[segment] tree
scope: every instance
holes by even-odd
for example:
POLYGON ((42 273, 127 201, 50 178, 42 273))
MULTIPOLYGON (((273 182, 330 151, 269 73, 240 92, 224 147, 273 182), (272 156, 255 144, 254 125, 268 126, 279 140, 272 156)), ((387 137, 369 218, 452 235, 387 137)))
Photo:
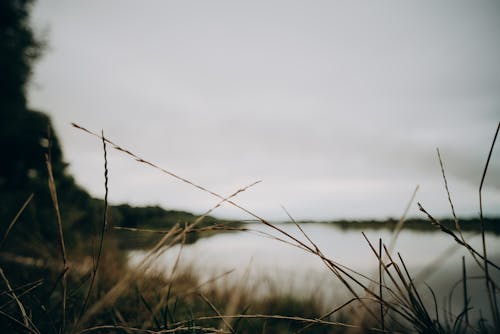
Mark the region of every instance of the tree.
MULTIPOLYGON (((75 184, 73 178, 66 173, 67 165, 64 161, 60 145, 49 118, 46 114, 28 109, 27 104, 26 90, 31 76, 34 63, 42 54, 44 43, 36 37, 29 23, 29 15, 33 5, 33 0, 1 0, 0 5, 0 141, 2 145, 0 171, 0 223, 4 231, 22 204, 31 193, 35 195, 33 200, 23 214, 16 231, 30 230, 29 236, 44 240, 52 238, 55 231, 54 210, 47 184, 48 175, 45 156, 49 154, 60 200, 60 204, 64 209, 66 227, 88 220, 88 216, 95 216, 96 207, 87 193, 75 184)), ((17 239, 13 236, 8 239, 17 239)))
POLYGON ((2 77, 0 81, 0 101, 2 109, 2 115, 20 112, 26 108, 26 97, 25 90, 32 71, 32 65, 35 60, 39 58, 43 49, 43 44, 40 40, 36 39, 28 22, 29 14, 33 1, 29 0, 8 0, 0 2, 0 73, 2 73, 2 77))
MULTIPOLYGON (((33 62, 41 56, 43 43, 36 39, 28 21, 32 0, 9 0, 0 2, 0 71, 2 75, 0 79, 0 142, 4 144, 2 163, 0 167, 0 187, 11 190, 29 187, 31 179, 38 175, 43 175, 43 159, 38 159, 44 155, 43 138, 47 136, 47 132, 50 127, 50 121, 46 115, 27 110, 26 93, 26 87, 32 72, 33 62)), ((61 154, 57 142, 54 146, 55 159, 59 159, 61 154)))

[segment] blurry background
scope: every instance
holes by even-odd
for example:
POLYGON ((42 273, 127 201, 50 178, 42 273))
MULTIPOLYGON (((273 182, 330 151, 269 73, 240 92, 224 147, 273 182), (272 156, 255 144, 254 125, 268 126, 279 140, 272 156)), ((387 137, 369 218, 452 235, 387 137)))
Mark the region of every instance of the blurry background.
MULTIPOLYGON (((100 142, 69 126, 71 121, 100 132, 148 160, 224 195, 259 179, 265 182, 240 195, 236 201, 269 219, 287 220, 279 205, 284 205, 296 219, 380 218, 399 217, 417 184, 421 186, 416 199, 437 217, 450 215, 435 149, 440 148, 458 215, 475 216, 478 211, 477 189, 500 112, 500 3, 484 1, 417 1, 413 2, 291 1, 60 1, 38 0, 31 15, 35 31, 49 40, 49 48, 35 67, 28 100, 31 108, 46 111, 52 118, 71 172, 77 181, 94 196, 103 197, 102 154, 100 142)), ((215 204, 217 199, 115 153, 110 158, 110 199, 113 203, 158 204, 166 208, 202 212, 215 204)), ((485 212, 497 215, 500 198, 500 150, 495 150, 485 188, 485 212)), ((226 218, 248 218, 240 212, 224 207, 214 214, 226 218)), ((409 215, 420 216, 415 206, 409 215)))

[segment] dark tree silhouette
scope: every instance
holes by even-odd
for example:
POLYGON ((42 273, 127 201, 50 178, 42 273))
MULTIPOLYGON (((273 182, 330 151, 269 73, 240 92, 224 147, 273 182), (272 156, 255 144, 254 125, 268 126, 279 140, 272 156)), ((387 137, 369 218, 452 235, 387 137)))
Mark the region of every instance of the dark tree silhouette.
MULTIPOLYGON (((50 152, 53 171, 61 201, 61 206, 65 207, 67 225, 72 225, 82 220, 87 220, 94 210, 89 210, 91 197, 74 183, 73 178, 65 173, 66 163, 64 163, 61 149, 49 117, 44 113, 28 109, 26 92, 34 63, 42 54, 44 43, 37 39, 30 25, 29 16, 34 2, 30 0, 2 0, 0 4, 0 140, 2 147, 0 170, 0 224, 4 231, 27 197, 32 193, 36 196, 23 214, 16 231, 30 230, 29 236, 40 239, 51 238, 55 230, 53 207, 47 185, 47 169, 44 157, 50 152)), ((8 239, 16 240, 15 234, 8 239)))
POLYGON ((0 101, 2 108, 2 114, 10 114, 22 111, 26 105, 25 88, 31 74, 33 62, 38 59, 43 49, 43 43, 35 38, 28 21, 29 17, 29 12, 32 6, 32 0, 7 0, 0 2, 0 73, 2 73, 0 84, 0 101))
MULTIPOLYGON (((36 177, 44 175, 45 170, 43 157, 46 151, 46 139, 48 131, 51 127, 49 118, 44 114, 27 109, 26 88, 32 72, 33 63, 40 57, 43 49, 43 43, 36 39, 29 23, 29 13, 33 2, 29 0, 8 0, 0 2, 0 73, 3 73, 0 77, 0 142, 3 143, 2 162, 0 166, 0 187, 11 190, 21 190, 32 187, 36 177)), ((59 173, 64 169, 59 144, 54 137, 52 154, 56 168, 59 173)))

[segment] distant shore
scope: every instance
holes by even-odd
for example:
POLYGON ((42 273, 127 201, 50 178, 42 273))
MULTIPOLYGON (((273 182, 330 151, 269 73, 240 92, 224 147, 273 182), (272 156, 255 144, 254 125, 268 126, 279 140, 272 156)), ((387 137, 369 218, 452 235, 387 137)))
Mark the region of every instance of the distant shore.
MULTIPOLYGON (((394 229, 400 221, 395 219, 379 220, 368 220, 344 220, 322 221, 299 221, 298 224, 321 223, 334 225, 342 229, 394 229)), ((440 228, 426 219, 414 218, 409 218, 404 221, 402 225, 404 229, 419 230, 431 231, 432 230, 439 231, 440 228)), ((473 232, 481 232, 482 225, 479 218, 459 218, 458 220, 459 226, 462 231, 473 232)), ((500 217, 496 217, 494 218, 485 218, 483 219, 485 231, 496 234, 500 234, 500 217)), ((450 218, 446 218, 438 220, 443 226, 452 230, 452 231, 456 231, 455 221, 450 218)))

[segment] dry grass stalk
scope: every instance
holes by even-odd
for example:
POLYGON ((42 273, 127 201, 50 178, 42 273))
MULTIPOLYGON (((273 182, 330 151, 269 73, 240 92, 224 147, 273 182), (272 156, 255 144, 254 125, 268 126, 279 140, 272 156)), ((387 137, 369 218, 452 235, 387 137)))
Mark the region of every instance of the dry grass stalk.
MULTIPOLYGON (((248 295, 247 287, 249 286, 249 277, 251 266, 251 261, 247 266, 243 276, 237 284, 238 289, 233 293, 231 295, 227 303, 224 311, 226 315, 231 315, 236 314, 237 309, 239 304, 244 298, 244 297, 248 295)), ((232 325, 234 318, 230 318, 228 319, 221 319, 221 323, 228 323, 232 325)), ((234 334, 234 329, 233 332, 234 334)))
POLYGON ((398 238, 399 234, 403 227, 410 209, 415 199, 417 193, 419 189, 419 185, 417 185, 414 190, 401 217, 395 227, 392 234, 388 249, 392 252, 395 246, 397 238, 398 238))
MULTIPOLYGON (((12 290, 13 293, 14 292, 18 291, 22 291, 21 293, 17 295, 17 299, 19 299, 25 295, 29 295, 29 293, 44 284, 44 279, 40 279, 35 281, 18 287, 12 290)), ((5 308, 16 301, 16 299, 13 299, 1 305, 0 306, 0 310, 4 309, 5 308)), ((7 295, 11 292, 10 290, 8 291, 4 291, 0 294, 2 295, 7 295)))
POLYGON ((452 215, 454 219, 455 226, 459 234, 464 242, 465 242, 464 238, 463 237, 460 225, 457 217, 456 214, 454 206, 449 189, 447 179, 445 173, 444 165, 440 152, 439 148, 436 148, 436 150, 439 162, 444 183, 445 188, 452 213, 452 215))
POLYGON ((482 190, 487 172, 490 160, 493 150, 500 128, 500 122, 499 122, 490 148, 486 163, 484 168, 479 187, 479 200, 480 212, 481 230, 483 250, 484 270, 486 278, 485 280, 490 306, 491 311, 494 322, 496 328, 500 328, 500 323, 498 305, 496 298, 496 294, 495 287, 489 273, 489 263, 487 255, 487 250, 485 236, 485 232, 483 216, 482 194, 482 190))
MULTIPOLYGON (((247 232, 252 230, 244 227, 235 227, 222 224, 215 224, 209 226, 198 228, 192 228, 186 233, 196 233, 212 231, 230 231, 247 232)), ((135 228, 120 226, 113 226, 113 230, 120 230, 134 232, 139 232, 159 234, 164 234, 169 232, 167 230, 149 229, 139 228, 135 228)), ((258 230, 254 232, 259 232, 258 230)))
MULTIPOLYGON (((423 208, 423 206, 419 203, 417 203, 420 211, 424 213, 427 217, 431 223, 438 227, 444 232, 449 235, 460 245, 465 247, 470 253, 475 255, 482 259, 486 263, 487 263, 493 267, 500 270, 499 266, 486 258, 475 249, 468 243, 463 241, 458 237, 457 237, 455 233, 448 228, 442 224, 423 208)), ((484 265, 481 265, 481 269, 485 270, 484 269, 484 265)))
POLYGON ((96 332, 101 332, 104 330, 110 331, 111 330, 118 330, 129 331, 133 333, 158 334, 163 334, 172 333, 193 331, 197 333, 201 332, 202 333, 225 334, 231 334, 231 332, 215 328, 196 326, 180 326, 172 329, 152 330, 131 327, 127 326, 115 325, 103 325, 91 327, 80 331, 74 334, 82 334, 96 332))
MULTIPOLYGON (((237 315, 224 315, 223 318, 230 319, 269 319, 288 320, 307 324, 326 325, 335 327, 350 328, 362 328, 362 327, 341 322, 329 321, 322 320, 317 318, 307 318, 295 316, 272 315, 264 314, 241 314, 237 315)), ((205 316, 192 319, 198 321, 219 319, 219 316, 205 316)), ((367 328, 370 332, 385 333, 389 332, 376 328, 367 328)), ((185 321, 174 323, 173 326, 182 326, 190 322, 191 321, 185 321)))
MULTIPOLYGON (((366 298, 361 298, 351 285, 343 276, 344 275, 363 289, 364 291, 373 296, 374 294, 371 290, 354 277, 344 270, 343 266, 340 266, 330 259, 324 256, 324 255, 319 248, 297 223, 285 208, 283 206, 283 209, 299 230, 311 244, 311 248, 294 237, 283 231, 283 233, 292 240, 296 242, 296 244, 291 244, 319 257, 330 271, 335 275, 363 307, 364 312, 357 314, 356 319, 363 319, 366 311, 375 318, 377 317, 365 302, 366 298)), ((276 230, 281 231, 278 227, 275 227, 276 230)), ((358 328, 358 326, 354 326, 353 328, 358 328)), ((355 271, 349 270, 353 272, 357 274, 355 271)), ((282 240, 278 238, 277 240, 282 240)), ((367 278, 362 275, 362 277, 367 278)))
POLYGON ((24 211, 35 195, 32 192, 22 206, 13 219, 9 225, 1 241, 0 242, 0 251, 3 247, 5 242, 6 241, 10 231, 18 220, 21 215, 24 211))
POLYGON ((467 278, 466 267, 465 258, 463 255, 462 260, 462 267, 463 287, 463 293, 464 305, 466 324, 468 328, 470 326, 469 319, 469 302, 467 284, 467 278))
POLYGON ((17 304, 22 316, 23 320, 24 327, 29 330, 36 333, 38 332, 34 326, 32 328, 32 323, 29 318, 23 305, 12 288, 9 281, 5 275, 2 268, 0 268, 0 275, 4 281, 5 284, 8 290, 8 292, 16 303, 17 304))
MULTIPOLYGON (((62 315, 61 313, 62 321, 62 331, 64 332, 66 325, 66 314, 67 292, 67 273, 69 269, 68 264, 65 244, 63 232, 61 215, 59 205, 56 186, 53 174, 51 159, 50 143, 49 145, 49 149, 47 154, 45 155, 46 165, 48 173, 48 185, 54 209, 55 209, 59 240, 60 249, 63 261, 63 266, 61 283, 63 292, 62 301, 62 315)), ((50 139, 50 130, 48 136, 50 139)))
MULTIPOLYGON (((398 236, 404 225, 407 216, 409 211, 418 191, 419 187, 417 184, 405 208, 401 217, 396 225, 393 230, 390 242, 388 247, 391 253, 395 247, 398 236)), ((379 282, 371 281, 368 288, 370 291, 375 287, 373 286, 379 285, 380 289, 379 295, 382 295, 381 284, 381 280, 379 277, 379 282)), ((379 253, 380 257, 378 258, 379 266, 379 275, 383 274, 380 269, 381 264, 383 267, 384 258, 381 251, 379 253)), ((380 319, 382 324, 384 323, 383 316, 383 305, 384 304, 380 303, 381 311, 381 315, 380 319)), ((365 314, 363 314, 358 318, 358 322, 362 323, 365 319, 365 314)), ((377 257, 377 255, 374 249, 364 233, 363 234, 364 238, 367 240, 370 246, 377 257)), ((397 299, 401 298, 395 294, 391 291, 391 294, 397 299)), ((399 288, 397 284, 391 276, 391 279, 395 285, 399 288)))
POLYGON ((376 251, 373 245, 362 231, 363 235, 377 259, 390 279, 391 283, 396 287, 398 294, 396 294, 394 290, 385 285, 381 286, 388 291, 395 300, 395 303, 389 302, 381 298, 373 292, 372 294, 376 301, 381 305, 397 314, 410 323, 418 323, 419 321, 418 312, 416 312, 411 296, 413 293, 411 290, 411 285, 407 283, 407 282, 397 263, 394 262, 386 246, 382 242, 381 246, 384 248, 385 254, 390 261, 389 265, 385 265, 383 260, 382 253, 376 251), (388 267, 393 267, 398 275, 399 282, 394 277, 388 267), (402 283, 403 289, 401 286, 402 283))
MULTIPOLYGON (((229 275, 235 271, 236 270, 232 269, 211 278, 189 289, 188 289, 182 293, 177 295, 177 297, 184 297, 198 293, 200 289, 217 281, 229 275)), ((167 299, 167 302, 171 300, 167 299)))
MULTIPOLYGON (((439 148, 436 148, 438 158, 440 165, 443 180, 448 200, 454 221, 455 227, 464 245, 465 244, 467 243, 463 235, 459 222, 458 218, 457 218, 453 202, 451 198, 451 194, 449 190, 448 184, 445 172, 444 164, 441 156, 439 148)), ((476 255, 472 251, 471 255, 478 265, 481 266, 481 264, 479 260, 476 255)))
POLYGON ((383 239, 379 238, 379 297, 381 301, 380 306, 380 316, 381 330, 385 330, 384 314, 383 295, 383 273, 382 269, 383 265, 382 256, 383 256, 382 251, 382 240, 383 239))
MULTIPOLYGON (((350 300, 330 311, 322 315, 317 319, 322 320, 323 320, 342 310, 346 307, 350 305, 352 303, 359 300, 356 298, 351 298, 350 300)), ((302 332, 307 329, 315 325, 313 324, 315 323, 310 323, 302 328, 296 332, 297 334, 302 332)))
MULTIPOLYGON (((93 259, 93 268, 92 270, 91 279, 87 293, 82 306, 78 320, 76 321, 76 325, 78 324, 83 314, 87 308, 90 297, 94 286, 98 271, 102 253, 103 249, 104 239, 107 223, 108 207, 108 197, 109 191, 108 184, 109 180, 108 173, 109 173, 108 168, 107 152, 106 143, 104 139, 102 141, 103 148, 104 168, 104 183, 105 193, 104 202, 103 219, 99 236, 99 242, 97 255, 93 259)), ((103 139, 105 137, 102 130, 101 134, 103 139)))
POLYGON ((8 319, 22 328, 24 328, 27 332, 36 334, 40 334, 40 332, 30 327, 25 326, 25 324, 12 316, 6 312, 0 311, 0 315, 8 319))
POLYGON ((198 294, 210 307, 217 315, 228 329, 231 333, 235 333, 235 331, 233 327, 231 326, 230 319, 229 320, 222 316, 222 315, 214 304, 210 302, 210 300, 205 296, 201 293, 198 293, 198 294))

